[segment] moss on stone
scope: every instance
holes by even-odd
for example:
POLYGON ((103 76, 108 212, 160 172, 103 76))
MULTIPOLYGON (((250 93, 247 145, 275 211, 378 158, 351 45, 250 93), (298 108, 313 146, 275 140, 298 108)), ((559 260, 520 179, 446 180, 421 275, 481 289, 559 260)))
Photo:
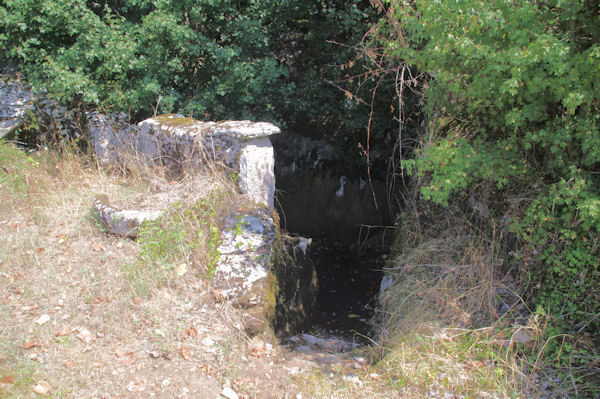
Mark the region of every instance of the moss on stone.
POLYGON ((265 302, 264 306, 265 312, 266 317, 271 321, 275 315, 275 310, 277 302, 277 297, 279 293, 279 286, 276 274, 272 269, 268 275, 265 282, 265 291, 264 296, 265 302))
POLYGON ((308 253, 304 253, 298 248, 299 238, 286 236, 280 233, 276 237, 273 244, 273 268, 272 272, 275 277, 277 289, 272 291, 275 298, 275 306, 271 318, 271 324, 276 335, 280 337, 285 337, 309 328, 315 311, 318 288, 316 272, 314 265, 308 253))
POLYGON ((190 117, 184 117, 180 115, 174 114, 164 114, 155 117, 154 119, 162 125, 173 127, 184 127, 192 125, 198 121, 190 117))

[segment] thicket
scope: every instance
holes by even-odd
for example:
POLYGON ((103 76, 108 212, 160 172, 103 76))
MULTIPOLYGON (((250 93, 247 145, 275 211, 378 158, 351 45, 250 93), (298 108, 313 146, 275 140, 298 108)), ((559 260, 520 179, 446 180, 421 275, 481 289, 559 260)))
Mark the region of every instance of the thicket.
POLYGON ((347 72, 338 66, 351 57, 353 49, 336 44, 358 42, 374 13, 368 1, 318 0, 309 1, 291 0, 97 0, 4 0, 0 6, 0 57, 17 63, 31 83, 46 90, 60 100, 102 107, 107 111, 127 111, 136 119, 151 116, 154 107, 158 113, 178 112, 201 120, 242 119, 267 120, 298 130, 312 130, 329 135, 342 131, 349 135, 363 132, 367 114, 335 87, 335 83, 343 79, 347 72))
MULTIPOLYGON (((435 220, 436 215, 427 215, 428 203, 436 205, 442 220, 444 209, 470 209, 470 223, 482 232, 498 231, 498 226, 508 226, 503 238, 507 257, 504 261, 504 270, 520 271, 525 297, 533 310, 550 317, 549 336, 564 332, 598 340, 600 328, 600 88, 600 5, 597 1, 530 1, 482 0, 430 1, 373 0, 383 16, 368 34, 369 51, 373 58, 372 76, 392 83, 399 94, 419 99, 427 118, 417 133, 407 137, 401 118, 399 136, 413 152, 413 158, 403 163, 404 170, 420 183, 414 194, 418 205, 413 219, 426 218, 435 220)), ((400 96, 395 100, 402 105, 400 96)))

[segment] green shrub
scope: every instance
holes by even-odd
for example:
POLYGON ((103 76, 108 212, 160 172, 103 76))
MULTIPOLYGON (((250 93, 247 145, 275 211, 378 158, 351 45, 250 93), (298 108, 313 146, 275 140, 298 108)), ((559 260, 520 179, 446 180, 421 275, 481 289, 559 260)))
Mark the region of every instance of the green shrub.
POLYGON ((51 95, 65 101, 80 101, 113 110, 131 112, 137 119, 151 115, 153 106, 160 113, 178 112, 198 118, 217 119, 260 119, 298 127, 310 125, 335 129, 345 128, 357 132, 363 128, 364 112, 356 109, 351 101, 344 101, 344 94, 328 82, 338 80, 348 73, 335 66, 346 61, 354 51, 333 42, 358 42, 368 23, 370 7, 367 1, 317 0, 309 2, 294 0, 279 1, 271 0, 197 0, 173 1, 157 0, 91 1, 77 0, 5 0, 0 7, 3 22, 0 26, 0 57, 17 61, 34 85, 46 88, 51 95))
POLYGON ((28 197, 30 192, 30 187, 29 176, 31 172, 39 163, 32 157, 27 155, 27 153, 13 145, 0 139, 0 189, 12 193, 17 197, 28 197))
POLYGON ((485 205, 492 218, 508 220, 518 240, 514 245, 518 254, 515 262, 525 263, 531 280, 529 291, 532 305, 544 308, 565 331, 597 333, 600 329, 599 211, 600 199, 600 131, 600 91, 595 89, 600 77, 600 22, 597 1, 510 2, 504 1, 461 0, 453 2, 387 0, 376 4, 387 12, 377 27, 371 45, 382 50, 387 62, 410 66, 415 77, 419 73, 422 79, 412 86, 421 91, 428 124, 422 131, 415 158, 405 163, 409 172, 421 180, 420 193, 424 199, 443 205, 468 200, 482 183, 493 182, 496 188, 485 205))

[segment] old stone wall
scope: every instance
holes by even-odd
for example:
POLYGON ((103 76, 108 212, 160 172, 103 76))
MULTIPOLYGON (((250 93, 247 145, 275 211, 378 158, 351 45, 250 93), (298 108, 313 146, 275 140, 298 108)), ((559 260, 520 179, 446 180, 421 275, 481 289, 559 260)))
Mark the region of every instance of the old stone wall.
MULTIPOLYGON (((67 107, 49 98, 41 91, 35 93, 28 89, 20 78, 18 74, 13 71, 0 73, 0 138, 13 139, 16 132, 27 122, 36 124, 42 135, 41 139, 53 137, 78 137, 82 135, 85 129, 85 116, 83 110, 67 107)), ((34 138, 18 137, 19 141, 27 141, 34 138)))
POLYGON ((135 125, 122 126, 114 118, 92 113, 90 127, 91 142, 100 164, 107 165, 125 162, 127 157, 134 157, 149 163, 159 163, 175 170, 179 168, 185 163, 195 166, 207 159, 219 162, 231 168, 238 174, 240 190, 253 202, 272 208, 274 201, 275 185, 273 149, 268 136, 281 132, 279 128, 270 123, 245 121, 204 122, 177 115, 163 115, 145 120, 135 125))
POLYGON ((69 108, 45 96, 42 90, 36 94, 27 88, 16 73, 2 73, 0 77, 0 137, 10 138, 21 127, 28 118, 36 123, 44 135, 56 137, 79 137, 89 135, 91 145, 101 165, 121 164, 133 156, 148 163, 159 163, 177 170, 185 162, 194 166, 208 158, 226 165, 238 173, 240 190, 253 202, 273 208, 275 185, 273 147, 268 137, 281 132, 276 125, 264 122, 239 121, 203 122, 177 115, 163 115, 145 120, 135 125, 129 124, 127 115, 122 113, 106 115, 96 111, 86 112, 81 109, 69 108))
MULTIPOLYGON (((308 322, 316 299, 316 281, 313 264, 306 256, 311 240, 286 238, 280 234, 278 222, 272 217, 275 190, 274 155, 269 136, 280 133, 279 128, 269 123, 244 121, 204 122, 177 115, 161 115, 132 125, 125 114, 106 115, 95 111, 83 113, 79 110, 71 110, 40 94, 31 93, 14 74, 9 80, 4 75, 0 81, 0 138, 15 133, 27 120, 26 113, 31 112, 30 118, 44 122, 44 128, 55 136, 73 137, 88 136, 100 166, 120 166, 132 160, 149 164, 159 164, 177 173, 184 165, 194 167, 208 160, 223 164, 237 173, 239 188, 255 206, 247 206, 244 212, 230 215, 220 236, 219 256, 213 286, 220 296, 242 311, 246 331, 253 334, 265 331, 270 324, 279 330, 280 335, 292 334, 308 322)), ((143 222, 159 219, 170 202, 149 200, 150 206, 142 205, 128 209, 112 204, 107 196, 96 196, 91 207, 109 233, 121 236, 136 237, 143 222)))

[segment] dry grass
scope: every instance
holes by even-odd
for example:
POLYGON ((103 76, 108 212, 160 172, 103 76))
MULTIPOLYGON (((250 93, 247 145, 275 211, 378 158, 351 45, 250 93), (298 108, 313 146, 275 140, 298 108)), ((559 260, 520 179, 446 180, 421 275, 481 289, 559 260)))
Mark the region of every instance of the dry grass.
POLYGON ((400 239, 401 247, 409 248, 388 263, 387 273, 392 279, 390 287, 381 298, 380 320, 381 324, 380 339, 374 357, 381 360, 379 366, 389 383, 406 397, 473 397, 490 398, 571 397, 576 395, 578 387, 555 383, 560 381, 559 373, 566 370, 558 370, 544 358, 549 341, 565 341, 563 336, 544 339, 547 320, 531 312, 518 294, 521 290, 518 272, 514 266, 505 264, 506 255, 499 246, 500 240, 492 234, 493 239, 486 239, 464 219, 454 218, 445 231, 439 231, 430 238, 405 231, 400 239))
POLYGON ((292 398, 304 388, 290 372, 296 356, 274 344, 269 347, 269 337, 247 338, 238 311, 215 297, 203 265, 204 249, 200 246, 180 252, 163 262, 143 257, 144 245, 130 239, 111 236, 101 231, 91 214, 92 197, 103 193, 122 206, 138 206, 140 198, 161 197, 166 202, 202 182, 201 186, 168 213, 157 231, 168 230, 177 225, 188 233, 210 226, 197 218, 189 217, 187 204, 203 202, 201 214, 211 213, 210 220, 218 223, 231 207, 244 202, 228 194, 212 195, 220 185, 227 185, 227 177, 217 177, 209 171, 174 182, 157 178, 151 171, 129 170, 106 173, 69 151, 40 151, 28 155, 0 142, 0 232, 4 239, 0 245, 0 398, 39 397, 35 390, 48 389, 46 396, 58 398, 218 397, 223 387, 229 385, 244 398, 292 398), (183 274, 177 265, 187 263, 187 272, 183 274), (168 221, 187 221, 179 225, 168 221))
MULTIPOLYGON (((156 176, 152 170, 125 170, 118 173, 105 173, 69 150, 36 152, 26 155, 0 142, 0 316, 0 398, 39 397, 34 391, 48 383, 48 396, 58 398, 217 397, 227 383, 245 398, 294 398, 298 392, 305 398, 535 397, 540 381, 532 376, 537 373, 544 382, 552 380, 542 354, 546 342, 539 342, 544 320, 532 319, 522 326, 508 325, 506 316, 494 315, 500 301, 512 300, 507 314, 520 312, 520 299, 505 293, 516 284, 503 269, 499 250, 471 234, 458 234, 426 242, 396 260, 393 271, 401 275, 386 295, 383 310, 388 315, 381 347, 366 348, 355 355, 382 360, 370 366, 357 365, 351 357, 338 364, 310 370, 313 363, 298 363, 297 355, 277 346, 268 352, 264 341, 250 341, 243 333, 238 313, 228 305, 215 300, 205 273, 206 248, 197 247, 197 253, 186 250, 161 263, 142 257, 143 245, 132 240, 110 236, 100 231, 91 214, 92 197, 103 193, 123 206, 138 206, 141 198, 152 197, 169 204, 194 187, 202 187, 187 197, 190 204, 205 200, 214 212, 210 219, 217 223, 239 200, 227 193, 210 197, 220 185, 227 185, 227 177, 218 177, 210 171, 174 182, 156 176), (537 361, 528 362, 522 353, 542 353, 537 361), (290 369, 300 364, 304 371, 292 376, 290 369), (187 272, 181 275, 178 264, 187 263, 187 272)), ((202 219, 178 218, 190 208, 175 207, 167 220, 187 220, 184 230, 190 232, 209 226, 202 219)))
MULTIPOLYGON (((236 313, 226 305, 213 302, 207 281, 197 276, 192 266, 182 275, 171 269, 165 281, 132 279, 132 269, 138 277, 149 271, 152 265, 140 260, 140 245, 129 239, 113 237, 101 232, 91 216, 91 201, 96 194, 106 194, 125 203, 133 203, 141 196, 158 193, 157 184, 147 184, 143 174, 110 174, 102 172, 69 150, 34 152, 28 156, 0 142, 0 233, 3 238, 0 248, 0 391, 0 397, 35 397, 35 387, 47 381, 52 397, 134 397, 154 395, 171 398, 189 391, 191 397, 205 391, 211 396, 219 395, 218 370, 228 353, 223 349, 244 346, 244 337, 238 333, 236 313)), ((182 190, 181 186, 161 182, 173 190, 182 190)), ((191 176, 180 184, 197 184, 191 176)), ((215 188, 214 180, 203 186, 215 188)))
MULTIPOLYGON (((196 233, 210 234, 210 221, 216 224, 234 207, 244 206, 244 199, 232 194, 229 176, 217 175, 217 169, 202 170, 175 181, 161 178, 161 171, 141 168, 104 172, 69 149, 33 152, 28 154, 0 142, 0 274, 0 398, 52 397, 57 398, 121 398, 160 397, 218 398, 224 386, 230 386, 243 398, 295 398, 297 393, 307 392, 302 397, 312 397, 313 386, 303 386, 303 378, 316 363, 301 362, 304 372, 299 375, 290 373, 297 363, 296 356, 264 336, 251 340, 245 335, 239 312, 215 295, 206 276, 207 248, 202 246, 196 233), (199 244, 192 248, 172 246, 169 257, 152 259, 152 249, 145 253, 144 244, 134 240, 106 235, 92 216, 92 198, 103 193, 122 207, 139 206, 143 199, 154 198, 148 205, 181 203, 171 207, 155 230, 159 241, 163 232, 177 231, 184 231, 184 242, 190 236, 199 244), (200 202, 198 213, 190 212, 200 202), (187 264, 185 273, 177 266, 187 264), (48 389, 46 394, 37 395, 39 390, 48 389)), ((338 387, 348 384, 348 392, 361 392, 337 375, 338 387)), ((327 380, 328 374, 317 373, 327 380)))
POLYGON ((387 273, 393 280, 394 289, 386 291, 382 298, 382 307, 396 310, 391 317, 403 322, 414 323, 410 316, 417 316, 417 320, 423 320, 428 315, 434 316, 438 323, 458 327, 488 326, 505 313, 528 310, 518 294, 519 288, 514 275, 504 267, 504 259, 494 240, 487 241, 473 235, 450 235, 443 238, 426 240, 392 260, 386 268, 387 273))

